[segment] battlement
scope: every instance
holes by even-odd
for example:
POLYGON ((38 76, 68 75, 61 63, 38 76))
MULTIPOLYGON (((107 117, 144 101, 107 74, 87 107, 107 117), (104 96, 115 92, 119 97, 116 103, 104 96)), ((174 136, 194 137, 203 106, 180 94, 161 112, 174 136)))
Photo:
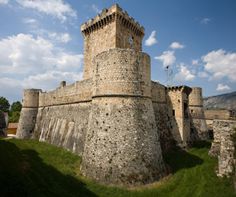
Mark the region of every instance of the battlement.
POLYGON ((81 25, 81 32, 85 35, 89 34, 92 32, 104 27, 105 26, 109 23, 115 21, 113 20, 118 20, 122 22, 122 24, 130 29, 137 35, 144 35, 144 27, 140 25, 137 21, 134 20, 134 18, 130 17, 127 12, 122 10, 122 8, 120 8, 118 4, 116 4, 107 9, 103 9, 102 12, 92 19, 91 19, 87 22, 81 25))
POLYGON ((174 92, 178 91, 186 93, 188 96, 191 92, 192 90, 193 89, 187 86, 173 86, 171 87, 167 87, 167 90, 170 92, 174 92))
POLYGON ((98 15, 94 18, 85 23, 81 26, 81 30, 83 34, 84 38, 84 69, 83 78, 88 79, 92 77, 92 71, 94 70, 94 66, 92 62, 95 56, 101 53, 110 49, 118 48, 125 49, 132 49, 138 52, 142 50, 142 41, 144 34, 144 28, 131 17, 116 4, 111 7, 111 8, 103 10, 101 14, 98 15))

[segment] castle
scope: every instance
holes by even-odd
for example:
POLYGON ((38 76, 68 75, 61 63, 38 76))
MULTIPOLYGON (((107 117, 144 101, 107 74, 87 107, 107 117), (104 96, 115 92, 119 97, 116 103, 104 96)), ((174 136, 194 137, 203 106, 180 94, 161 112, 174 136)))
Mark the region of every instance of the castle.
POLYGON ((151 81, 150 74, 150 56, 142 51, 142 41, 144 34, 144 28, 116 4, 82 25, 81 29, 84 39, 84 65, 83 80, 68 85, 63 80, 57 89, 46 93, 39 89, 28 89, 24 90, 23 104, 17 134, 17 138, 33 138, 63 147, 82 157, 81 172, 85 176, 103 183, 126 185, 135 185, 153 182, 164 176, 166 171, 162 155, 175 144, 183 149, 196 140, 209 138, 203 110, 202 89, 183 86, 167 87, 157 82, 151 81))

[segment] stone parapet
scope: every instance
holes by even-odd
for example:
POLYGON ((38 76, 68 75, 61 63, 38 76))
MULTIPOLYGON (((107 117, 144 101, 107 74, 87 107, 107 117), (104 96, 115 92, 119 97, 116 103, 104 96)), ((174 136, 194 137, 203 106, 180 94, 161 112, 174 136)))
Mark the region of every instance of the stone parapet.
POLYGON ((91 101, 92 91, 91 92, 92 86, 92 80, 90 79, 91 80, 87 79, 89 80, 78 81, 70 85, 64 86, 62 86, 53 91, 47 92, 41 92, 39 95, 39 107, 43 107, 60 105, 75 104, 73 103, 87 102, 91 101))
POLYGON ((92 32, 104 27, 105 26, 109 23, 115 20, 115 19, 119 20, 126 26, 134 32, 135 34, 140 35, 144 35, 144 27, 143 27, 136 21, 131 17, 129 16, 127 12, 122 10, 122 8, 118 7, 120 6, 116 4, 114 5, 108 9, 103 9, 102 12, 92 19, 91 19, 87 22, 81 25, 81 32, 85 35, 89 34, 92 32))

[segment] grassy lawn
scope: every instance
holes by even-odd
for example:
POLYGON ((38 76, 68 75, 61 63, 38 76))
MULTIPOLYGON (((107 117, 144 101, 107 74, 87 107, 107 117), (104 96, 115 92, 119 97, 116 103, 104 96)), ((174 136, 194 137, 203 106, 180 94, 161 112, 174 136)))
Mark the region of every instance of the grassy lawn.
POLYGON ((0 140, 0 197, 27 196, 33 197, 42 196, 61 196, 65 197, 70 196, 105 196, 109 197, 124 196, 159 196, 168 196, 189 197, 200 196, 213 197, 220 196, 218 197, 236 196, 233 189, 232 180, 228 179, 220 179, 216 177, 214 170, 216 167, 217 161, 208 156, 209 145, 204 144, 191 149, 187 152, 179 151, 174 151, 165 156, 166 161, 172 170, 172 175, 159 182, 147 186, 130 189, 125 189, 113 187, 108 187, 97 184, 91 181, 86 180, 79 175, 79 168, 81 160, 78 156, 74 155, 69 152, 51 145, 31 140, 20 140, 13 139, 9 140, 0 140))

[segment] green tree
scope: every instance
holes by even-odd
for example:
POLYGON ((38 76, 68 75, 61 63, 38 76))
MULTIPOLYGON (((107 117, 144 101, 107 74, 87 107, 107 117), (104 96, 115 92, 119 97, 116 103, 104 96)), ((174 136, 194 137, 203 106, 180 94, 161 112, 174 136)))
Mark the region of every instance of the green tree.
POLYGON ((14 123, 18 122, 20 117, 20 113, 22 106, 21 102, 19 101, 15 101, 17 102, 13 102, 11 106, 11 110, 9 112, 9 122, 14 123))
POLYGON ((8 112, 9 110, 10 105, 8 100, 4 97, 0 97, 0 110, 4 112, 8 112))
POLYGON ((13 102, 11 106, 11 112, 20 112, 22 107, 22 105, 20 101, 15 101, 17 102, 13 102))

